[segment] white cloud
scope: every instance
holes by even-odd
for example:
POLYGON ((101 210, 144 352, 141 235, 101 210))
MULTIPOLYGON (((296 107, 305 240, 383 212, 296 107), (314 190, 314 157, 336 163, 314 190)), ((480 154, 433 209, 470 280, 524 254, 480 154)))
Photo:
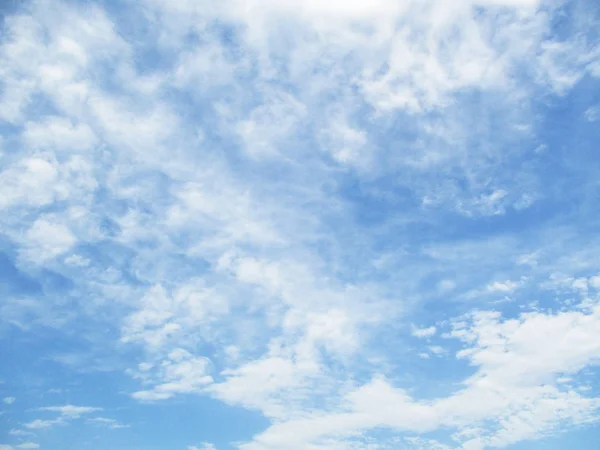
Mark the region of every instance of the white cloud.
POLYGON ((206 286, 200 278, 182 285, 172 293, 167 292, 162 286, 156 286, 150 289, 140 301, 140 309, 126 319, 121 339, 124 342, 140 342, 152 348, 165 347, 173 335, 180 335, 202 324, 206 326, 220 316, 227 313, 229 309, 227 299, 219 292, 206 286))
POLYGON ((3 74, 3 81, 14 88, 9 92, 4 91, 0 116, 13 123, 21 123, 35 94, 40 90, 51 99, 60 108, 79 115, 90 91, 89 71, 102 62, 112 63, 117 71, 121 70, 117 55, 128 52, 125 43, 116 34, 112 23, 98 6, 87 8, 73 8, 59 2, 52 11, 48 10, 46 1, 33 3, 31 10, 32 15, 20 14, 11 15, 6 23, 7 31, 10 38, 6 42, 0 54, 4 69, 3 74), (42 41, 47 44, 42 48, 37 44, 42 41))
POLYGON ((521 283, 509 280, 504 281, 495 281, 487 285, 486 289, 491 292, 497 292, 506 293, 511 292, 518 288, 521 284, 521 283))
POLYGON ((58 406, 42 407, 37 409, 40 411, 46 411, 57 412, 62 416, 68 418, 77 418, 83 415, 102 410, 102 408, 68 405, 58 406))
POLYGON ((587 121, 592 122, 598 121, 600 118, 600 107, 590 107, 585 111, 584 116, 587 121))
POLYGON ((329 152, 335 160, 342 164, 354 165, 358 167, 369 165, 370 155, 374 150, 369 145, 367 135, 365 131, 357 128, 348 123, 348 119, 340 112, 332 114, 329 125, 321 131, 321 145, 325 151, 329 152))
POLYGON ((538 313, 526 313, 517 319, 503 320, 497 313, 476 313, 470 323, 456 322, 451 335, 465 342, 468 347, 456 354, 461 358, 467 358, 478 371, 464 382, 465 387, 448 397, 425 402, 413 400, 404 390, 392 387, 385 379, 376 379, 348 394, 349 407, 337 413, 315 413, 306 417, 272 425, 267 431, 256 436, 253 442, 240 446, 245 450, 259 450, 284 447, 292 449, 317 445, 329 436, 347 436, 376 427, 387 427, 398 430, 422 432, 449 426, 461 430, 472 429, 475 424, 494 424, 473 434, 463 433, 460 439, 462 448, 468 449, 505 446, 524 439, 533 439, 564 425, 565 419, 576 425, 596 420, 600 403, 599 399, 583 397, 574 390, 560 390, 552 384, 562 374, 575 374, 585 366, 600 363, 600 348, 592 336, 596 335, 600 326, 600 307, 596 306, 587 313, 575 311, 554 314, 538 313))
POLYGON ((66 200, 85 204, 97 187, 91 164, 84 156, 74 155, 59 159, 53 154, 45 152, 24 158, 8 166, 0 175, 0 192, 2 196, 0 203, 0 209, 11 209, 13 213, 18 214, 27 207, 42 207, 66 200))
POLYGON ((446 353, 446 351, 443 347, 439 346, 429 346, 428 349, 431 353, 437 356, 438 356, 442 355, 446 353))
POLYGON ((14 397, 6 397, 2 399, 3 403, 9 405, 13 404, 16 400, 16 398, 14 397))
POLYGON ((295 362, 288 358, 277 356, 268 356, 260 360, 249 362, 236 369, 227 370, 222 373, 227 377, 225 382, 213 385, 209 389, 216 397, 229 404, 240 404, 247 408, 259 410, 268 417, 282 417, 289 413, 290 404, 282 399, 287 392, 302 401, 302 387, 307 385, 307 379, 320 376, 320 368, 311 361, 301 361, 295 362))
POLYGON ((41 429, 50 427, 57 424, 61 424, 64 422, 60 419, 52 420, 45 420, 37 419, 33 421, 28 423, 25 423, 24 426, 29 429, 41 429))
POLYGON ((28 260, 41 264, 58 256, 66 252, 76 244, 77 238, 66 225, 55 221, 50 217, 37 219, 25 234, 25 247, 22 251, 22 257, 28 260))
POLYGON ((210 360, 202 357, 195 357, 184 349, 177 349, 170 352, 167 359, 163 360, 160 365, 155 376, 157 383, 151 390, 144 390, 133 393, 132 397, 139 400, 145 401, 162 400, 170 398, 177 394, 186 394, 202 392, 207 386, 213 382, 213 378, 209 375, 210 369, 210 360))
POLYGON ((286 153, 287 149, 292 143, 283 139, 293 133, 306 114, 306 108, 290 94, 283 92, 276 92, 266 95, 265 103, 255 108, 250 114, 249 118, 244 119, 237 124, 236 128, 244 143, 246 151, 253 157, 276 156, 286 153))
POLYGON ((213 444, 209 443, 203 443, 199 445, 201 446, 188 446, 187 450, 216 450, 216 448, 213 444))
POLYGON ((88 419, 87 422, 112 429, 130 428, 130 425, 126 425, 121 423, 114 419, 102 417, 93 417, 95 418, 88 419))
POLYGON ((539 256, 538 252, 534 252, 534 253, 525 254, 521 255, 517 258, 517 264, 522 265, 528 265, 534 267, 538 264, 538 260, 539 256))
POLYGON ((436 334, 437 330, 435 326, 430 326, 432 327, 424 328, 417 328, 413 327, 412 334, 414 336, 420 338, 428 338, 433 336, 436 334))
POLYGON ((43 122, 28 122, 22 135, 26 145, 30 150, 37 151, 55 150, 56 151, 80 151, 91 150, 96 143, 97 139, 90 127, 86 124, 74 124, 69 120, 63 117, 58 116, 45 118, 43 122))
POLYGON ((56 181, 58 176, 58 172, 54 164, 41 158, 25 158, 22 160, 0 173, 0 208, 4 209, 10 206, 26 204, 34 207, 49 204, 54 200, 55 194, 53 189, 53 185, 56 181))
POLYGON ((56 419, 48 420, 37 419, 28 423, 24 423, 24 427, 32 430, 48 428, 57 425, 61 425, 68 424, 70 420, 77 419, 84 415, 99 411, 102 411, 102 408, 82 406, 66 405, 61 406, 55 406, 41 407, 36 409, 37 411, 52 412, 60 414, 56 419))
POLYGON ((9 435, 14 436, 29 436, 34 434, 32 432, 28 432, 20 429, 12 429, 9 431, 9 435))
MULTIPOLYGON (((484 286, 468 299, 479 302, 481 293, 522 294, 521 271, 542 272, 548 265, 545 255, 507 241, 485 239, 486 244, 431 253, 416 228, 453 237, 451 211, 474 225, 483 215, 492 226, 531 206, 547 183, 539 170, 550 152, 524 153, 520 145, 536 133, 539 91, 563 94, 594 68, 576 41, 554 42, 550 35, 555 6, 532 0, 281 1, 269 0, 209 2, 146 0, 143 4, 151 49, 132 38, 98 6, 85 7, 40 1, 27 10, 7 16, 0 52, 0 116, 17 130, 2 145, 19 147, 1 154, 0 228, 22 259, 71 279, 82 301, 69 314, 84 314, 86 320, 120 320, 120 345, 135 346, 140 353, 127 373, 141 384, 132 397, 146 402, 199 393, 262 412, 273 425, 243 449, 360 449, 360 433, 382 427, 414 433, 443 429, 455 430, 463 449, 505 445, 551 432, 560 420, 580 424, 593 419, 598 401, 560 381, 597 362, 598 350, 591 341, 598 332, 594 293, 600 281, 580 271, 547 285, 590 297, 574 309, 532 313, 511 320, 483 312, 455 321, 451 335, 465 343, 458 364, 470 365, 474 372, 455 393, 427 401, 412 397, 395 359, 406 343, 386 343, 396 323, 436 322, 436 326, 412 329, 412 336, 426 340, 442 333, 443 321, 430 317, 406 317, 430 299, 446 320, 455 306, 436 297, 460 297, 464 286, 484 286), (374 273, 370 265, 386 247, 392 256, 374 273), (148 49, 160 55, 158 67, 143 66, 148 49), (519 271, 495 270, 506 260, 519 262, 519 271), (227 40, 212 28, 227 27, 227 40), (101 232, 104 218, 113 232, 101 232)), ((59 415, 55 420, 36 420, 24 426, 35 430, 70 421, 99 409, 66 405, 41 408, 59 415)), ((408 438, 406 446, 444 449, 442 444, 423 438, 408 438)), ((429 345, 418 356, 450 354, 451 346, 429 345)), ((88 422, 112 428, 125 427, 113 419, 95 417, 88 422)), ((62 306, 43 299, 54 314, 64 313, 62 306)), ((38 300, 16 299, 10 304, 37 305, 38 300)), ((4 310, 11 323, 29 322, 4 310)))
POLYGON ((21 449, 36 449, 40 448, 39 444, 31 442, 24 442, 26 443, 18 444, 16 447, 16 448, 21 449))
POLYGON ((418 450, 450 450, 452 447, 441 443, 433 439, 429 439, 418 437, 406 437, 404 440, 406 445, 411 445, 407 448, 418 450))

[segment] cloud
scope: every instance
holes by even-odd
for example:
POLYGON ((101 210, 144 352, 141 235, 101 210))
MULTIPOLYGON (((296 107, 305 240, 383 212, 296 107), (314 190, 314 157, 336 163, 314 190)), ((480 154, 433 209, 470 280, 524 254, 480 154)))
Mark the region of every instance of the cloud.
POLYGON ((102 408, 68 405, 62 406, 54 406, 44 407, 38 408, 38 411, 44 411, 57 412, 62 416, 68 418, 78 418, 83 415, 102 410, 102 408))
POLYGON ((594 122, 600 119, 600 108, 596 107, 590 107, 585 111, 584 116, 586 120, 590 122, 594 122))
POLYGON ((67 150, 78 151, 84 151, 92 149, 97 142, 97 139, 90 127, 86 124, 74 124, 64 117, 56 116, 46 118, 41 122, 29 122, 25 124, 25 129, 22 135, 26 146, 35 151, 44 150, 58 150, 62 152, 67 150))
MULTIPOLYGON (((504 446, 595 422, 599 401, 584 372, 598 365, 598 239, 594 236, 596 179, 590 157, 596 137, 592 128, 597 106, 587 101, 600 73, 589 5, 523 0, 290 1, 266 0, 203 2, 144 0, 117 11, 102 5, 38 1, 6 14, 0 46, 0 117, 7 123, 0 144, 0 231, 9 289, 0 327, 17 327, 33 340, 45 335, 46 327, 66 342, 64 352, 50 357, 70 370, 126 372, 130 414, 164 400, 167 409, 205 398, 253 411, 269 422, 265 428, 232 444, 244 450, 286 449, 339 450, 383 448, 479 449, 504 446), (510 305, 497 301, 510 295, 510 305)), ((25 422, 30 431, 65 424, 112 428, 128 427, 115 419, 92 416, 103 408, 63 405, 36 409, 56 416, 25 422)), ((187 450, 215 450, 205 443, 187 450)))
POLYGON ((446 351, 443 347, 439 346, 429 346, 428 349, 431 353, 437 356, 438 356, 442 355, 446 353, 446 351))
POLYGON ((486 289, 491 292, 511 292, 520 286, 521 283, 508 280, 504 281, 505 282, 497 281, 493 282, 487 285, 486 289))
POLYGON ((26 428, 34 430, 39 429, 47 428, 57 424, 61 424, 64 423, 62 419, 58 418, 60 419, 50 420, 46 420, 36 419, 28 423, 23 424, 26 428))
POLYGON ((101 417, 93 417, 95 418, 88 419, 87 422, 95 424, 99 426, 106 427, 111 429, 115 429, 130 428, 130 425, 121 424, 117 420, 109 418, 101 417))
POLYGON ((27 443, 23 443, 16 446, 16 448, 21 449, 37 449, 41 447, 38 444, 30 442, 25 442, 27 443))
POLYGON ((436 334, 437 330, 435 326, 430 326, 432 327, 425 328, 421 328, 421 329, 413 327, 412 334, 414 336, 418 338, 428 338, 433 336, 436 334))
POLYGON ((71 420, 78 419, 84 415, 99 411, 102 411, 102 408, 82 406, 66 405, 61 406, 50 406, 37 408, 36 411, 51 412, 58 413, 58 417, 55 419, 46 420, 42 419, 36 419, 30 422, 24 424, 24 427, 28 429, 33 430, 49 428, 55 425, 64 425, 69 424, 71 420))
POLYGON ((12 429, 9 431, 9 435, 14 436, 29 436, 35 434, 33 433, 18 429, 12 429))
POLYGON ((560 426, 586 424, 598 419, 599 399, 583 397, 574 390, 561 390, 554 384, 560 374, 576 374, 586 365, 599 363, 600 349, 589 337, 595 334, 600 323, 600 308, 596 305, 586 312, 573 311, 554 314, 546 313, 526 313, 516 319, 504 320, 498 313, 484 312, 474 314, 469 322, 456 322, 449 336, 462 340, 468 346, 457 353, 457 357, 468 359, 477 369, 476 373, 464 381, 465 387, 449 396, 431 401, 418 401, 413 399, 402 389, 391 386, 387 379, 377 378, 346 395, 347 405, 341 412, 326 414, 321 413, 272 425, 268 430, 256 436, 253 442, 241 446, 243 450, 268 449, 281 447, 302 448, 308 445, 318 445, 331 436, 348 436, 377 427, 416 432, 430 431, 443 427, 451 427, 463 431, 478 424, 485 427, 472 436, 458 438, 461 448, 479 448, 505 446, 526 439, 533 439, 554 430, 560 426))
POLYGON ((160 365, 155 376, 157 383, 151 390, 144 390, 133 393, 132 397, 136 399, 145 401, 162 400, 170 398, 177 394, 186 394, 202 392, 206 386, 212 383, 213 379, 209 374, 210 362, 207 358, 195 357, 184 349, 177 349, 170 352, 167 359, 163 360, 160 365))
POLYGON ((199 445, 201 446, 188 446, 187 450, 216 450, 216 448, 213 444, 209 443, 203 443, 199 445))
POLYGON ((13 404, 16 400, 16 398, 14 397, 6 397, 2 400, 4 404, 9 405, 13 404))
POLYGON ((66 252, 76 244, 77 239, 68 227, 62 223, 58 223, 50 219, 40 218, 30 227, 25 236, 26 246, 22 253, 23 258, 40 263, 42 263, 52 259, 66 252))
POLYGON ((52 202, 54 198, 52 186, 58 176, 57 171, 52 163, 41 158, 27 158, 20 161, 11 167, 4 170, 0 175, 2 190, 2 208, 18 204, 27 204, 33 206, 42 206, 52 202))

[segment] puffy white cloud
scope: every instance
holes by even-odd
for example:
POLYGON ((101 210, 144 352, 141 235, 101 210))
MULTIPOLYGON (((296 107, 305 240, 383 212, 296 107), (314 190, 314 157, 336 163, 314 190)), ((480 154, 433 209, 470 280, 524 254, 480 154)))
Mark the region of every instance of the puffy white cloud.
POLYGON ((9 405, 13 404, 16 400, 16 398, 14 397, 6 397, 2 399, 2 400, 4 404, 9 405))
POLYGON ((504 320, 498 313, 476 313, 469 322, 455 322, 451 335, 465 342, 466 348, 457 353, 458 358, 467 358, 478 370, 465 381, 465 387, 448 397, 427 401, 414 400, 402 389, 394 387, 386 380, 378 378, 346 395, 347 406, 337 413, 314 413, 310 416, 272 425, 267 431, 256 436, 253 442, 242 445, 242 449, 304 448, 308 445, 318 445, 330 436, 348 436, 376 427, 388 427, 392 429, 419 432, 429 431, 443 427, 452 427, 461 431, 456 436, 462 448, 469 449, 505 446, 524 439, 533 439, 569 422, 576 425, 588 423, 597 419, 600 399, 584 397, 574 390, 560 388, 555 384, 561 374, 577 374, 583 367, 600 362, 600 348, 594 338, 600 325, 600 309, 597 305, 587 312, 573 311, 557 313, 526 313, 515 319, 504 320), (484 427, 473 433, 473 426, 479 424, 484 427))
POLYGON ((55 150, 56 151, 91 151, 96 143, 97 139, 90 127, 86 124, 74 124, 66 118, 57 116, 58 117, 48 117, 42 122, 28 122, 22 135, 26 146, 33 151, 55 150))
POLYGON ((170 352, 167 359, 161 361, 156 370, 155 378, 156 382, 152 389, 139 391, 132 394, 133 398, 144 401, 164 400, 172 397, 178 394, 186 394, 203 392, 207 385, 211 384, 213 379, 210 375, 210 362, 207 358, 199 357, 195 357, 184 349, 177 349, 170 352))
POLYGON ((54 200, 55 194, 53 189, 53 185, 58 177, 58 172, 55 166, 50 162, 40 158, 26 158, 13 165, 0 173, 0 186, 1 194, 0 207, 3 209, 13 205, 21 205, 26 204, 34 207, 46 205, 54 200))
POLYGON ((238 368, 224 371, 223 375, 227 377, 226 381, 212 386, 209 390, 218 398, 230 404, 240 404, 248 408, 257 409, 267 416, 274 417, 281 417, 289 414, 290 404, 284 400, 286 392, 297 399, 302 397, 309 398, 308 393, 303 393, 302 387, 307 387, 308 379, 319 376, 319 368, 311 361, 294 361, 289 358, 278 356, 267 356, 261 360, 249 362, 238 368))
POLYGON ((66 252, 74 246, 77 241, 76 237, 67 226, 48 217, 36 220, 27 232, 25 236, 25 246, 22 252, 22 258, 41 264, 58 256, 66 252))

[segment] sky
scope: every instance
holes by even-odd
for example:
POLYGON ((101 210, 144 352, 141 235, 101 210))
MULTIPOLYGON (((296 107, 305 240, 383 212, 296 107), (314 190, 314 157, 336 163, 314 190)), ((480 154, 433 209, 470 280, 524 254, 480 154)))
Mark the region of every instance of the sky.
POLYGON ((593 0, 4 0, 0 8, 0 450, 487 450, 597 450, 600 436, 600 2, 593 0))

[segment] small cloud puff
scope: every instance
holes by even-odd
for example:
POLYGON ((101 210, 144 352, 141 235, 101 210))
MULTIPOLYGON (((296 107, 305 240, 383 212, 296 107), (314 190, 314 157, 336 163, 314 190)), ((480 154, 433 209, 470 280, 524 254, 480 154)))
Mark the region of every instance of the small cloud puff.
POLYGON ((418 329, 420 328, 413 327, 412 335, 415 337, 420 338, 427 338, 431 337, 435 335, 437 330, 435 326, 430 326, 432 327, 418 329))
POLYGON ((188 446, 187 450, 217 450, 215 446, 213 444, 209 443, 203 443, 199 445, 201 446, 188 446))

